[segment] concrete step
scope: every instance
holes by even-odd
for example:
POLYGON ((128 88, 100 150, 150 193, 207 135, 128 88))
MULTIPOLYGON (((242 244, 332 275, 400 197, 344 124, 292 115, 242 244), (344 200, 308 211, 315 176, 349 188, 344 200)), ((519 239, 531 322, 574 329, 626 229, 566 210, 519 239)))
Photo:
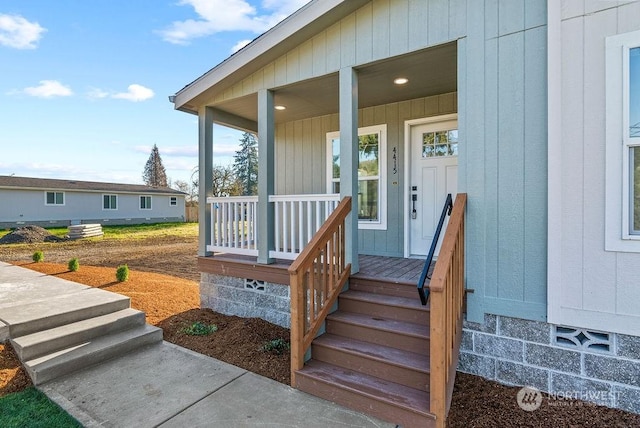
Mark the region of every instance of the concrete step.
POLYGON ((49 329, 91 318, 126 309, 130 307, 130 299, 125 296, 96 288, 89 288, 78 291, 3 308, 2 313, 2 321, 10 326, 10 337, 14 338, 49 329))
POLYGON ((371 314, 388 319, 428 325, 430 313, 429 306, 422 306, 417 294, 411 298, 388 295, 352 290, 349 290, 340 294, 339 299, 339 307, 341 311, 351 312, 365 314, 371 314))
POLYGON ((296 372, 296 387, 303 391, 355 410, 369 414, 392 423, 398 424, 405 428, 426 428, 435 426, 435 416, 429 413, 429 394, 425 391, 421 391, 351 370, 311 359, 302 369, 296 372))
POLYGON ((410 323, 370 315, 346 312, 340 310, 329 315, 326 320, 326 333, 328 333, 404 350, 420 354, 429 354, 429 325, 410 323))
POLYGON ((330 334, 324 334, 312 341, 312 359, 328 363, 416 389, 424 391, 429 391, 429 372, 430 364, 429 357, 426 353, 420 354, 390 347, 330 334))
POLYGON ((11 340, 14 348, 21 361, 31 360, 41 356, 85 342, 97 337, 128 329, 137 326, 145 325, 145 313, 134 309, 128 308, 119 311, 84 320, 19 337, 11 340))
POLYGON ((24 365, 34 384, 38 385, 56 378, 105 361, 124 354, 134 349, 150 344, 162 341, 162 330, 153 326, 145 324, 130 329, 98 337, 32 360, 25 361, 24 365))

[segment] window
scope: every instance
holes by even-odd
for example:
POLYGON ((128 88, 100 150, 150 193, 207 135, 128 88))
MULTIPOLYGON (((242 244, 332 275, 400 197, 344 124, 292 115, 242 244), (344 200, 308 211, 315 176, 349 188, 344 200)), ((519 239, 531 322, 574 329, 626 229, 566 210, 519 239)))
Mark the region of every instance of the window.
POLYGON ((48 191, 46 192, 45 193, 45 204, 48 205, 64 205, 64 192, 58 192, 48 191))
POLYGON ((151 202, 151 196, 140 196, 140 209, 143 210, 150 210, 152 209, 151 202))
POLYGON ((175 197, 170 197, 170 206, 177 206, 177 197, 173 196, 175 197))
MULTIPOLYGON (((358 169, 358 216, 361 229, 386 229, 386 124, 358 129, 359 158, 358 169)), ((327 171, 328 183, 327 187, 329 193, 340 193, 340 145, 339 132, 327 133, 327 171)))
POLYGON ((606 249, 613 251, 625 251, 640 252, 640 31, 608 37, 606 41, 606 185, 606 249))
MULTIPOLYGON (((640 235, 640 46, 637 46, 629 49, 628 54, 628 90, 624 92, 628 95, 628 139, 625 145, 629 153, 630 181, 630 201, 629 205, 630 213, 630 234, 636 235, 640 235)), ((640 45, 640 39, 637 43, 640 45)))
POLYGON ((116 210, 117 208, 117 195, 110 195, 106 194, 104 195, 103 196, 103 210, 116 210))
POLYGON ((458 133, 457 129, 452 129, 454 130, 429 132, 423 134, 422 158, 438 157, 453 156, 458 156, 458 133))

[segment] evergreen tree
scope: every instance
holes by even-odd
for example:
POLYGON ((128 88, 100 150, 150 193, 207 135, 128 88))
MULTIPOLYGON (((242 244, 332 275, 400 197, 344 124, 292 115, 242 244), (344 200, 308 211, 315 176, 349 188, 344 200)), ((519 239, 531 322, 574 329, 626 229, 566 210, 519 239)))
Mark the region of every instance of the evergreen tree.
POLYGON ((240 150, 236 151, 234 158, 233 171, 242 188, 242 195, 257 195, 258 179, 258 154, 257 141, 255 135, 245 131, 240 141, 240 150))
POLYGON ((144 168, 143 176, 143 180, 146 185, 156 187, 168 187, 168 181, 165 169, 162 162, 157 145, 154 144, 153 148, 144 168))

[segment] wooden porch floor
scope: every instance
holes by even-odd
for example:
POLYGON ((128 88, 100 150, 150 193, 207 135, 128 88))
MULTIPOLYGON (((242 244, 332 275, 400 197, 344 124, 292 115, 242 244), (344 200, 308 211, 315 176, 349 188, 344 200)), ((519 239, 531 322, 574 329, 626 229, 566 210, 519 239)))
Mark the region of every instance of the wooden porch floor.
MULTIPOLYGON (((253 279, 282 284, 289 284, 288 268, 293 261, 278 259, 274 264, 266 265, 258 264, 256 257, 220 253, 207 257, 199 257, 198 266, 201 272, 230 276, 253 279)), ((425 260, 382 256, 360 255, 359 259, 360 271, 352 276, 356 278, 375 279, 382 281, 403 284, 416 285, 421 273, 425 260)))
POLYGON ((390 257, 364 255, 360 255, 359 258, 360 271, 353 276, 357 278, 372 278, 382 280, 386 282, 404 283, 414 285, 416 285, 422 271, 425 260, 417 259, 390 257))

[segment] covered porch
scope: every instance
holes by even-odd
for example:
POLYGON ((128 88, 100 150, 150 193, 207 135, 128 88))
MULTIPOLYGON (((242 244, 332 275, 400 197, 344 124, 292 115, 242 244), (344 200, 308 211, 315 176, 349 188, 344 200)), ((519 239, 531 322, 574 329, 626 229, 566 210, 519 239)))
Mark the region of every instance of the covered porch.
MULTIPOLYGON (((455 114, 457 110, 457 42, 445 44, 354 67, 345 67, 323 76, 279 84, 277 65, 269 72, 266 68, 260 73, 263 84, 273 89, 260 89, 241 95, 234 89, 221 87, 207 95, 209 102, 198 110, 200 155, 200 233, 199 256, 208 257, 221 253, 256 257, 256 264, 273 264, 279 259, 294 260, 343 198, 352 197, 352 209, 345 222, 345 256, 353 274, 360 272, 359 254, 401 257, 408 257, 407 242, 410 238, 412 188, 409 184, 409 154, 407 150, 407 122, 426 117, 455 114), (258 137, 259 166, 258 195, 243 197, 212 197, 210 180, 215 142, 212 130, 213 123, 256 133, 258 137)), ((242 85, 243 92, 252 85, 242 85)), ((422 252, 423 257, 428 249, 428 243, 422 252)))
POLYGON ((416 288, 435 228, 442 205, 434 171, 425 179, 423 163, 447 157, 455 161, 447 175, 457 180, 458 52, 464 41, 454 36, 392 47, 371 28, 356 25, 369 22, 374 12, 366 1, 355 1, 331 3, 317 0, 251 44, 176 94, 176 108, 199 115, 199 259, 202 307, 239 316, 256 316, 290 328, 292 386, 408 426, 430 426, 444 422, 455 371, 464 284, 464 214, 466 197, 459 195, 451 214, 449 237, 445 237, 430 287, 432 294, 429 305, 416 288), (237 197, 213 197, 211 180, 215 143, 213 124, 255 133, 258 138, 258 195, 237 197), (348 17, 362 5, 357 21, 348 17), (416 203, 429 199, 433 203, 425 208, 416 203), (371 37, 355 39, 361 31, 371 37), (308 23, 301 31, 298 19, 308 23), (429 224, 424 234, 420 225, 429 224))

